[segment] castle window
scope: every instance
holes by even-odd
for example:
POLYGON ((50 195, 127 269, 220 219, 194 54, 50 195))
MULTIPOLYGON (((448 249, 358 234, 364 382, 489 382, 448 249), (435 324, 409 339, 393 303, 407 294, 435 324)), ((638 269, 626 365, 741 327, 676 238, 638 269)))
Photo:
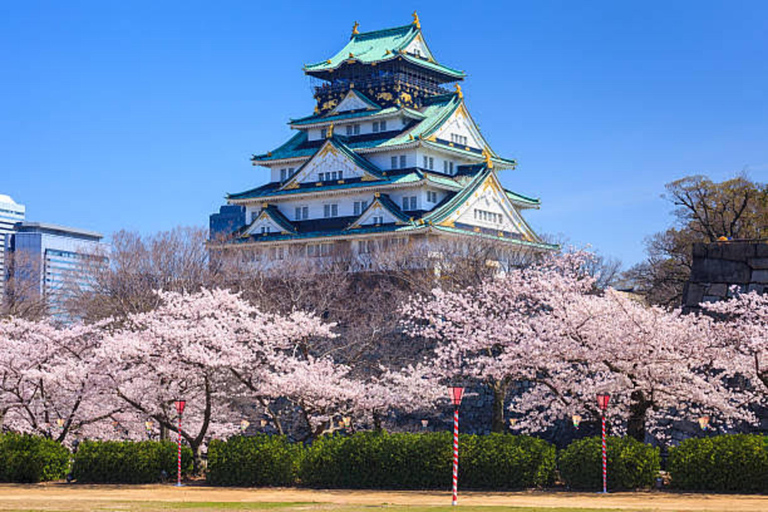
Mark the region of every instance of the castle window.
POLYGON ((325 218, 329 218, 338 217, 338 205, 339 204, 336 203, 332 204, 325 204, 324 207, 324 216, 325 218))
POLYGON ((360 134, 360 126, 359 124, 355 124, 353 125, 347 125, 346 128, 346 134, 347 136, 356 135, 360 134))
POLYGON ((373 216, 372 219, 374 224, 382 224, 384 223, 383 216, 373 216))
POLYGON ((406 166, 406 155, 400 155, 399 159, 400 163, 400 168, 405 168, 406 166))
POLYGON ((270 232, 270 226, 262 226, 260 229, 261 234, 269 234, 270 232))
POLYGON ((436 203, 437 201, 437 193, 434 191, 427 191, 427 198, 429 202, 436 203))
POLYGON ((391 159, 391 169, 397 169, 398 167, 398 157, 396 156, 392 156, 391 159))
POLYGON ((285 168, 281 169, 280 170, 280 181, 285 181, 286 179, 288 170, 285 168))
POLYGON ((378 133, 379 131, 379 122, 373 122, 373 127, 372 129, 373 133, 378 133))
POLYGON ((252 223, 258 218, 259 212, 253 211, 255 212, 251 212, 251 223, 252 223))
POLYGON ((359 215, 364 211, 365 211, 368 205, 368 201, 356 201, 353 206, 354 208, 354 213, 355 215, 359 215))
POLYGON ((423 168, 426 169, 433 170, 434 168, 434 158, 432 157, 424 156, 423 159, 423 168))
POLYGON ((447 160, 443 162, 444 164, 444 173, 449 174, 453 174, 454 167, 454 163, 451 161, 447 161, 447 160))
POLYGON ((295 210, 295 220, 306 220, 308 217, 308 206, 302 206, 300 207, 296 207, 295 210))
POLYGON ((462 145, 466 146, 468 142, 468 140, 466 136, 451 133, 451 142, 462 145))
POLYGON ((402 208, 404 211, 409 210, 417 210, 417 196, 405 196, 402 200, 402 208))
POLYGON ((379 126, 381 132, 387 131, 386 130, 386 121, 380 121, 379 126))

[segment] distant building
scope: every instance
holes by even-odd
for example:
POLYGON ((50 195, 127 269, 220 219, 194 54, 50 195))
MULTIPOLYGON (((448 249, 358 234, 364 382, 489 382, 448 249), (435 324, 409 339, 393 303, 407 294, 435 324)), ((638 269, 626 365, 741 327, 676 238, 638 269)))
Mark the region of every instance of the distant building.
POLYGON ((0 298, 4 297, 4 289, 6 272, 5 271, 5 253, 6 239, 14 230, 14 225, 25 219, 25 206, 17 203, 9 196, 0 194, 0 298))
POLYGON ((465 78, 465 73, 438 63, 425 41, 417 15, 411 25, 360 33, 356 24, 345 47, 329 59, 303 68, 312 81, 316 106, 312 115, 289 121, 296 134, 282 146, 252 157, 253 165, 265 168, 269 183, 227 196, 227 205, 211 217, 211 238, 227 238, 224 249, 247 249, 282 259, 287 254, 312 257, 330 256, 337 253, 367 254, 386 244, 429 239, 482 239, 503 242, 511 251, 546 252, 557 248, 541 239, 525 221, 522 211, 539 208, 540 200, 503 188, 497 173, 515 168, 516 162, 495 152, 471 117, 459 82, 465 78))
POLYGON ((46 300, 49 312, 54 315, 60 313, 61 304, 74 289, 86 289, 90 286, 89 275, 106 261, 106 245, 101 242, 103 235, 95 232, 49 224, 33 222, 20 222, 15 225, 14 231, 8 238, 7 253, 14 258, 13 265, 7 271, 7 278, 24 284, 23 289, 28 298, 42 297, 46 300))

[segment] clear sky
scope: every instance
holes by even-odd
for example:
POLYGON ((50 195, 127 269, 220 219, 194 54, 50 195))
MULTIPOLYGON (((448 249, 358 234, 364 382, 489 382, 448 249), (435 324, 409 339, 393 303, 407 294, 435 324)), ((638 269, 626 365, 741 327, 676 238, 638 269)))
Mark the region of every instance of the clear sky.
POLYGON ((643 259, 643 239, 671 223, 670 206, 660 198, 665 182, 696 172, 720 180, 746 169, 753 179, 768 182, 768 1, 568 1, 438 2, 146 1, 64 1, 6 0, 0 6, 0 191, 27 205, 28 220, 58 223, 108 233, 124 228, 147 233, 180 225, 204 225, 228 193, 244 190, 266 182, 266 170, 250 166, 249 155, 272 149, 291 136, 287 119, 311 114, 314 100, 300 66, 332 56, 347 40, 355 19, 364 31, 410 23, 412 10, 418 9, 426 39, 440 62, 466 71, 465 98, 474 117, 497 153, 519 160, 518 170, 502 172, 502 182, 513 190, 543 198, 543 207, 526 215, 537 231, 561 235, 631 264, 643 259))

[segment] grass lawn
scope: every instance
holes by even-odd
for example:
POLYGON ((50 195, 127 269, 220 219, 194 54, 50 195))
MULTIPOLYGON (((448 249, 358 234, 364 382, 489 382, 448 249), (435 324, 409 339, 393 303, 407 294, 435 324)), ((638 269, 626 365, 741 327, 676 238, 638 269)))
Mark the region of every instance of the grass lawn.
POLYGON ((56 483, 35 485, 0 484, 0 511, 34 512, 71 512, 110 511, 133 512, 240 510, 343 512, 613 512, 768 512, 768 496, 695 494, 649 492, 600 494, 547 491, 511 492, 507 493, 467 492, 460 494, 459 507, 450 507, 450 493, 421 491, 349 491, 341 490, 218 488, 194 485, 179 488, 169 485, 71 485, 56 483))

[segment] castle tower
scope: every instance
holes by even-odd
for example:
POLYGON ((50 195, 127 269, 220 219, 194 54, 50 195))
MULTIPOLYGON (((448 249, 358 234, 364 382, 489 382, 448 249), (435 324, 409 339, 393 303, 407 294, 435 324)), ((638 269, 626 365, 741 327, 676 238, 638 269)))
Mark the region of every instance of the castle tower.
POLYGON ((470 114, 459 83, 466 78, 464 72, 439 64, 426 42, 416 13, 411 25, 361 33, 356 22, 348 43, 333 57, 304 67, 304 72, 311 77, 316 105, 313 115, 290 120, 289 125, 297 133, 280 147, 252 157, 253 165, 269 169, 269 183, 227 196, 228 210, 211 216, 211 226, 227 226, 223 231, 212 232, 212 237, 227 237, 226 247, 263 248, 268 256, 279 259, 288 254, 321 257, 344 251, 366 254, 381 244, 427 237, 479 237, 508 243, 510 248, 531 251, 548 251, 555 247, 542 242, 522 217, 523 210, 540 207, 540 200, 504 189, 496 173, 515 168, 516 161, 498 155, 484 138, 470 114))

